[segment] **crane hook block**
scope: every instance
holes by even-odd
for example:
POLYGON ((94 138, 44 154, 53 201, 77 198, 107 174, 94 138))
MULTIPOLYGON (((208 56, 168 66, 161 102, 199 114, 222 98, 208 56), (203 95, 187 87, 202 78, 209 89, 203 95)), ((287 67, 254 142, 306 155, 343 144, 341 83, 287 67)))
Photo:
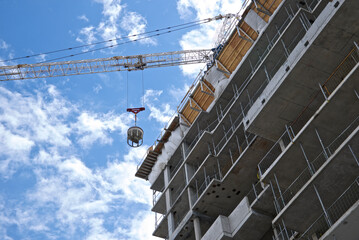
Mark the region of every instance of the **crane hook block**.
POLYGON ((135 148, 141 146, 143 143, 143 137, 144 133, 143 129, 137 126, 136 127, 137 119, 137 114, 140 112, 145 110, 144 106, 139 108, 127 108, 127 112, 131 112, 135 114, 135 126, 129 128, 127 132, 127 141, 128 145, 135 148))
POLYGON ((145 108, 144 107, 141 107, 137 108, 127 108, 127 112, 131 112, 135 114, 135 115, 140 112, 145 110, 145 108))

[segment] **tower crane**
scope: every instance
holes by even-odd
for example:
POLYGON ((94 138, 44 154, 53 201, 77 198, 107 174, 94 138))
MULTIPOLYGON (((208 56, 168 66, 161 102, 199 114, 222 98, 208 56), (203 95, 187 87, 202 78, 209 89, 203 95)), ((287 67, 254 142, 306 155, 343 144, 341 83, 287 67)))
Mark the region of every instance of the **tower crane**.
MULTIPOLYGON (((223 44, 219 44, 217 48, 196 50, 188 50, 169 52, 128 56, 116 56, 108 58, 102 58, 83 60, 78 60, 54 62, 46 62, 31 64, 24 64, 0 66, 0 81, 6 81, 32 79, 78 75, 109 72, 143 70, 148 68, 152 68, 201 63, 214 64, 216 58, 223 47, 223 44)), ((138 108, 128 108, 127 111, 135 114, 135 126, 128 129, 127 136, 127 143, 132 147, 138 147, 142 145, 143 141, 143 131, 140 127, 136 126, 136 115, 146 109, 143 107, 138 108)), ((228 14, 224 15, 219 15, 213 18, 207 19, 208 21, 232 18, 238 16, 233 14, 228 14)))
MULTIPOLYGON (((47 62, 31 64, 21 64, 9 66, 0 66, 0 81, 5 81, 31 79, 76 75, 108 72, 142 70, 148 68, 183 65, 187 64, 204 63, 213 62, 221 48, 217 48, 212 49, 190 50, 137 55, 129 56, 116 56, 108 58, 103 58, 83 60, 79 60, 55 62, 47 62)), ((215 20, 238 18, 238 14, 230 14, 220 15, 210 18, 204 19, 206 23, 215 20)))
MULTIPOLYGON (((84 60, 80 60, 56 62, 39 63, 31 64, 21 64, 10 66, 0 66, 0 81, 6 81, 32 79, 86 74, 110 72, 121 71, 126 71, 143 70, 149 68, 172 66, 200 63, 213 63, 220 49, 188 50, 181 51, 139 55, 129 56, 118 56, 107 58, 103 58, 84 60)), ((143 131, 140 127, 136 126, 136 117, 139 112, 145 110, 144 106, 139 108, 128 108, 127 111, 135 114, 135 126, 129 128, 127 134, 127 142, 130 147, 138 147, 142 145, 143 141, 143 131)))
POLYGON ((31 79, 66 76, 98 73, 122 71, 128 71, 141 70, 149 68, 184 65, 186 64, 205 63, 213 62, 213 54, 216 49, 203 49, 201 50, 187 50, 161 53, 126 56, 116 56, 108 58, 103 58, 83 60, 79 60, 55 62, 50 62, 30 64, 21 64, 9 66, 0 66, 0 81, 5 81, 31 79))

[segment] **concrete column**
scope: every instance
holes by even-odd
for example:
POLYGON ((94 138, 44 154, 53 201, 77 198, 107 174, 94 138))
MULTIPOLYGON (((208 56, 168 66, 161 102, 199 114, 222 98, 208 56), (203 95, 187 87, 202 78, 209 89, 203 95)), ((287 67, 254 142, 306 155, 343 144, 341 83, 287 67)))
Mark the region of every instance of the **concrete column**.
MULTIPOLYGON (((172 213, 170 212, 167 217, 168 223, 168 230, 169 236, 171 236, 173 232, 174 222, 174 218, 172 213)), ((171 194, 170 189, 167 189, 165 193, 166 205, 166 209, 168 213, 171 207, 171 194)), ((164 173, 164 178, 165 186, 167 187, 169 183, 170 179, 169 178, 170 174, 170 170, 168 164, 165 168, 164 173)))
POLYGON ((195 190, 191 187, 188 187, 187 192, 188 190, 189 204, 191 210, 193 206, 193 201, 194 197, 196 194, 195 190))
POLYGON ((173 234, 174 228, 174 217, 172 212, 170 212, 167 217, 168 225, 168 235, 170 239, 172 234, 173 234))
POLYGON ((194 175, 194 170, 192 166, 186 163, 185 162, 184 167, 185 171, 186 183, 188 183, 193 175, 194 175))
POLYGON ((195 217, 193 220, 194 225, 195 237, 196 240, 201 240, 202 237, 200 225, 200 221, 198 217, 195 217))
POLYGON ((184 140, 181 145, 181 151, 183 159, 184 161, 186 157, 186 152, 188 148, 188 145, 184 140))
POLYGON ((284 149, 286 148, 284 143, 282 139, 279 140, 279 145, 282 151, 286 150, 284 149))

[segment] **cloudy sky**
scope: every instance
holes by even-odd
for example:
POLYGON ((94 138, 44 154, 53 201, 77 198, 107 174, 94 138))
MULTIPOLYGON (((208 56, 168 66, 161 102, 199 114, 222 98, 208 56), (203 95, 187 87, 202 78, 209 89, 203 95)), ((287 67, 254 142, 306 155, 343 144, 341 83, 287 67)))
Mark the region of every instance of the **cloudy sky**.
MULTIPOLYGON (((0 239, 97 239, 105 240, 120 239, 157 239, 151 236, 154 229, 154 216, 151 212, 152 194, 148 182, 134 177, 137 165, 172 115, 187 89, 202 66, 186 66, 154 69, 136 72, 109 73, 0 83, 0 239), (143 96, 146 110, 139 115, 139 124, 145 131, 144 145, 136 149, 126 146, 126 132, 135 119, 125 111, 127 107, 139 107, 143 96)), ((219 22, 204 25, 152 38, 137 39, 130 37, 133 42, 123 44, 124 40, 111 41, 119 46, 88 53, 84 52, 109 45, 91 45, 71 51, 64 51, 53 54, 39 54, 51 51, 104 41, 146 32, 227 13, 235 13, 240 8, 241 0, 180 0, 176 1, 156 0, 65 0, 59 1, 37 0, 0 0, 0 66, 39 62, 59 58, 76 53, 84 53, 78 56, 62 59, 67 60, 86 59, 174 51, 185 49, 212 48, 219 22), (21 59, 21 57, 35 54, 35 57, 21 59)))

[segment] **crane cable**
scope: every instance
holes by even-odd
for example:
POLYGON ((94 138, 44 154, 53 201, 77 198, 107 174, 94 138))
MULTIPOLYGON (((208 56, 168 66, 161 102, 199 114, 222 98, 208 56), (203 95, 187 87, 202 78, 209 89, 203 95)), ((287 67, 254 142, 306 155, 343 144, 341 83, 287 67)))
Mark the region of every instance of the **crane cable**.
POLYGON ((106 49, 111 48, 129 43, 138 41, 150 38, 156 37, 161 35, 170 33, 196 26, 201 24, 194 24, 189 26, 180 28, 173 30, 168 31, 147 36, 133 40, 129 40, 124 42, 119 43, 108 46, 97 48, 90 50, 85 51, 76 53, 69 55, 64 56, 56 58, 53 58, 45 61, 37 62, 38 63, 46 63, 63 59, 80 55, 82 55, 93 52, 106 49))
MULTIPOLYGON (((211 22, 213 20, 217 20, 221 19, 225 17, 228 18, 233 16, 233 14, 228 14, 226 15, 219 15, 213 18, 209 18, 190 22, 162 28, 157 29, 142 33, 136 34, 131 35, 123 37, 115 37, 117 38, 92 43, 80 45, 73 47, 66 48, 50 51, 41 53, 37 53, 30 55, 2 60, 0 62, 6 62, 23 59, 26 59, 43 55, 47 55, 56 53, 60 52, 69 51, 76 49, 87 47, 110 42, 118 40, 131 39, 132 37, 136 37, 147 34, 166 30, 175 28, 179 28, 173 30, 157 34, 134 40, 135 41, 144 39, 157 36, 168 33, 181 30, 190 27, 211 22), (191 26, 183 27, 187 25, 191 26)), ((96 49, 98 50, 86 51, 82 53, 94 52, 95 51, 120 45, 130 42, 132 42, 132 40, 120 44, 116 44, 106 47, 96 49)), ((67 56, 61 58, 76 56, 81 54, 74 54, 67 56)), ((56 58, 51 60, 57 60, 56 58)))
MULTIPOLYGON (((142 88, 142 105, 144 108, 145 104, 145 98, 144 81, 144 76, 143 72, 144 72, 142 68, 141 72, 141 76, 142 88)), ((126 94, 127 100, 126 98, 127 103, 126 104, 128 109, 129 107, 128 101, 129 95, 129 88, 128 73, 129 73, 127 70, 126 83, 126 94)))

